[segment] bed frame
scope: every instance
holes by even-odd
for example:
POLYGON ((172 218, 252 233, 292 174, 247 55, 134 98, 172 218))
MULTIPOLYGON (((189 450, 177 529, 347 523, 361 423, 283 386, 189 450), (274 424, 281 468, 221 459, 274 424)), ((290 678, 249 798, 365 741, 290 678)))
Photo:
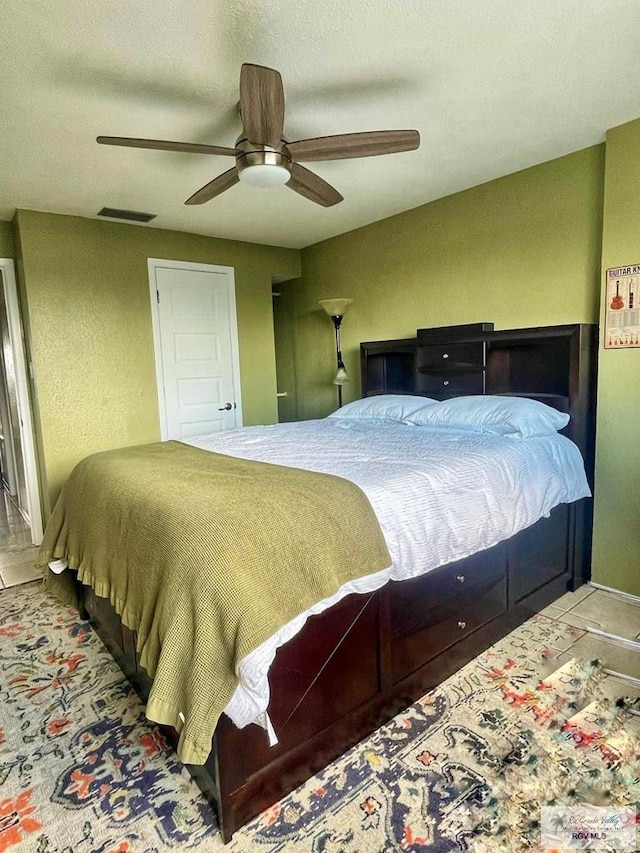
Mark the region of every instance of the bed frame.
MULTIPOLYGON (((223 714, 214 734, 210 756, 203 767, 188 767, 217 811, 223 841, 228 841, 235 830, 321 769, 538 610, 588 580, 590 571, 591 499, 555 508, 550 516, 497 546, 408 582, 392 582, 374 593, 350 596, 321 615, 310 618, 302 632, 279 650, 269 676, 272 696, 268 711, 280 741, 270 749, 265 731, 254 724, 240 730, 223 714)), ((565 432, 581 449, 591 484, 593 479, 597 326, 567 325, 495 332, 490 322, 463 326, 419 330, 415 339, 362 343, 362 396, 384 393, 413 393, 442 398, 471 393, 505 393, 537 398, 572 415, 565 432)), ((94 627, 144 699, 150 682, 138 662, 134 634, 123 626, 109 603, 83 586, 83 606, 94 627)))

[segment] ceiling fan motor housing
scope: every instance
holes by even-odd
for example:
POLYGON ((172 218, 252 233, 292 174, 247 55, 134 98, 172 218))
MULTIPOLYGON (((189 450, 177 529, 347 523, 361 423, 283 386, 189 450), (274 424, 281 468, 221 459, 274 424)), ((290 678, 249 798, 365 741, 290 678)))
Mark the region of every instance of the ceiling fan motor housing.
POLYGON ((278 148, 262 144, 258 145, 251 143, 247 138, 240 138, 236 143, 236 165, 239 179, 256 186, 270 186, 287 183, 291 175, 291 159, 284 144, 278 148))

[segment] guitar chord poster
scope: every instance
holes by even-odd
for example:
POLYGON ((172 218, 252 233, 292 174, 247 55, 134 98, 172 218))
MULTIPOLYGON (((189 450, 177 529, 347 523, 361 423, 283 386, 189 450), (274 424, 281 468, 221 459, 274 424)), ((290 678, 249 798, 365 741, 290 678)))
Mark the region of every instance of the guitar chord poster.
POLYGON ((604 347, 616 349, 635 347, 640 347, 640 264, 609 268, 606 272, 605 309, 605 328, 604 347))

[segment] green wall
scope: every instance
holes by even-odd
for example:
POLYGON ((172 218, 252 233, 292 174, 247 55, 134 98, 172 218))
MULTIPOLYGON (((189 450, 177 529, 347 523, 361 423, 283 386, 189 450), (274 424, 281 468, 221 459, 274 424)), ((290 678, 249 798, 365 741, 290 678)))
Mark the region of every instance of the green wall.
POLYGON ((298 413, 303 418, 322 416, 335 407, 335 390, 330 383, 335 371, 332 324, 316 303, 325 297, 347 297, 355 300, 342 325, 343 354, 351 382, 345 389, 345 401, 359 396, 359 341, 415 336, 416 328, 492 320, 500 329, 574 322, 598 322, 604 146, 599 145, 445 198, 302 250, 302 277, 297 296, 297 352, 316 354, 316 358, 301 359, 297 365, 298 413))
MULTIPOLYGON (((640 349, 606 350, 600 347, 596 472, 596 489, 593 564, 593 579, 597 582, 640 596, 640 442, 638 433, 640 421, 640 349)), ((640 119, 607 132, 606 155, 602 266, 602 289, 606 268, 640 262, 640 119)), ((601 319, 601 332, 604 325, 604 304, 601 319)))
POLYGON ((12 222, 0 221, 0 258, 14 258, 15 255, 14 248, 13 229, 12 222))
POLYGON ((277 419, 275 363, 271 287, 272 277, 292 278, 300 274, 299 251, 124 224, 22 210, 17 213, 16 230, 21 261, 18 267, 21 295, 28 329, 27 340, 34 369, 41 459, 46 480, 45 495, 53 502, 72 466, 85 455, 104 449, 159 440, 159 425, 147 264, 148 257, 234 266, 235 274, 244 423, 272 422, 277 419))

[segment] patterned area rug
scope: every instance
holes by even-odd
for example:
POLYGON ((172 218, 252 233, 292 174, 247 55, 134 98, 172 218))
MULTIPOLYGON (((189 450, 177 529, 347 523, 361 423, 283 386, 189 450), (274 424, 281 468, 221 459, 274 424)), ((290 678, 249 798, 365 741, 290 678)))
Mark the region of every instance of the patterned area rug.
POLYGON ((220 841, 211 810, 156 728, 147 722, 138 699, 90 627, 35 584, 0 592, 0 852, 17 850, 44 853, 148 853, 179 849, 234 853, 241 851, 335 853, 362 853, 538 850, 540 806, 583 802, 637 806, 640 799, 640 735, 629 701, 604 699, 600 663, 571 660, 560 667, 554 651, 568 648, 583 632, 540 616, 534 617, 304 785, 239 831, 225 848, 220 841))

